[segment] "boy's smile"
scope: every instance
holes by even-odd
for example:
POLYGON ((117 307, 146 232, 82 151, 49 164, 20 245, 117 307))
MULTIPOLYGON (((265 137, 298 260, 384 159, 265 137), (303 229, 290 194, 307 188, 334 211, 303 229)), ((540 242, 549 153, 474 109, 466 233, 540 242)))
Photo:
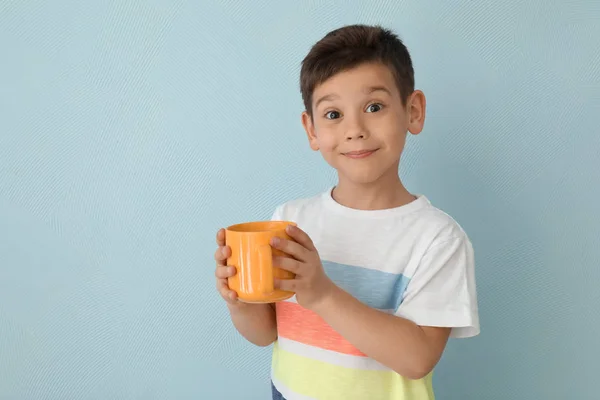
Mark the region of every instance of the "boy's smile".
POLYGON ((307 132, 311 148, 320 151, 327 162, 338 171, 340 179, 346 179, 359 184, 373 183, 389 175, 397 176, 399 162, 405 143, 407 130, 416 135, 421 131, 424 117, 424 95, 419 91, 413 92, 404 104, 392 72, 388 67, 380 63, 366 63, 345 71, 338 73, 316 87, 313 94, 312 118, 307 112, 303 113, 302 122, 307 132))
POLYGON ((360 159, 365 158, 371 155, 379 149, 374 149, 372 150, 361 150, 342 153, 343 154, 348 157, 355 159, 360 159))

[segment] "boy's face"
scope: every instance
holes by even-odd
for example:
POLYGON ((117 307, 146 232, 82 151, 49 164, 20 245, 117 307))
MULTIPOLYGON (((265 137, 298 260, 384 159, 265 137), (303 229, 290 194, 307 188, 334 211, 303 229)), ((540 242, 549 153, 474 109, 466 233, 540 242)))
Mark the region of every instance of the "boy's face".
POLYGON ((305 111, 302 116, 302 121, 308 136, 311 148, 320 151, 327 162, 338 171, 340 178, 344 178, 356 183, 373 183, 388 174, 397 174, 400 157, 404 148, 407 130, 416 135, 423 129, 425 113, 425 98, 422 92, 416 91, 409 97, 405 107, 402 103, 401 96, 391 72, 385 65, 370 63, 337 74, 315 88, 313 95, 313 119, 305 111))

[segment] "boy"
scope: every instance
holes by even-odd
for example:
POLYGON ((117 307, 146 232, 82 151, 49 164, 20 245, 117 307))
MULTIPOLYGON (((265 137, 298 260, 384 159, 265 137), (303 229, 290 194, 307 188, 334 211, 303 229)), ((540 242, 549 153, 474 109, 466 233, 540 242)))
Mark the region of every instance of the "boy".
POLYGON ((413 195, 402 184, 397 171, 407 134, 419 135, 425 122, 425 94, 415 89, 411 58, 403 43, 390 31, 377 27, 354 25, 332 31, 312 47, 302 64, 300 81, 305 110, 301 116, 311 149, 318 151, 338 173, 338 183, 332 189, 313 198, 291 201, 277 208, 272 219, 295 221, 299 226, 287 230, 297 243, 277 239, 270 244, 293 257, 273 260, 275 264, 296 274, 296 279, 275 281, 276 287, 297 293, 292 299, 272 305, 243 304, 236 301, 236 294, 227 287, 227 279, 236 269, 225 265, 230 249, 224 246, 224 230, 217 232, 216 273, 218 290, 226 301, 235 327, 249 341, 262 347, 274 343, 272 363, 272 399, 394 399, 433 400, 431 373, 441 356, 449 337, 469 337, 479 333, 479 327, 472 246, 466 234, 452 218, 430 204, 426 197, 413 195))

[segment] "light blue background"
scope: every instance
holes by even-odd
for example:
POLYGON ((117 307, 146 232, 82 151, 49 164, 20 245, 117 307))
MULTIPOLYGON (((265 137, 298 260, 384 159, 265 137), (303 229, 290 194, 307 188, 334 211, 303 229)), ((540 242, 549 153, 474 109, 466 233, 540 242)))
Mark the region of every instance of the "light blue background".
POLYGON ((268 399, 269 349, 254 348, 237 335, 214 288, 214 234, 219 227, 240 221, 268 218, 277 204, 293 198, 315 194, 334 183, 334 172, 308 147, 300 123, 299 64, 311 44, 332 28, 355 22, 382 23, 398 31, 414 57, 417 85, 428 95, 428 117, 423 135, 410 139, 401 170, 408 186, 454 216, 470 234, 476 249, 482 333, 477 339, 451 342, 434 378, 439 400, 597 399, 600 307, 600 129, 600 3, 596 1, 332 1, 56 1, 4 0, 0 2, 0 399, 268 399))

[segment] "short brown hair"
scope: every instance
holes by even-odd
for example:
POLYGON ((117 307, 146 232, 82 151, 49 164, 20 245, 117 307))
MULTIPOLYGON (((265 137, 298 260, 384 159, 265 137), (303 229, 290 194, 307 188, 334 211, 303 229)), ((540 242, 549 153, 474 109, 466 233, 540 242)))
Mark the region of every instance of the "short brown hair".
POLYGON ((414 73, 410 55, 406 47, 396 34, 379 26, 357 25, 349 25, 332 31, 327 34, 313 46, 302 62, 300 77, 300 88, 306 112, 312 116, 312 98, 314 90, 318 85, 340 72, 354 68, 363 63, 378 62, 387 66, 393 74, 404 105, 407 99, 414 90, 414 73))

